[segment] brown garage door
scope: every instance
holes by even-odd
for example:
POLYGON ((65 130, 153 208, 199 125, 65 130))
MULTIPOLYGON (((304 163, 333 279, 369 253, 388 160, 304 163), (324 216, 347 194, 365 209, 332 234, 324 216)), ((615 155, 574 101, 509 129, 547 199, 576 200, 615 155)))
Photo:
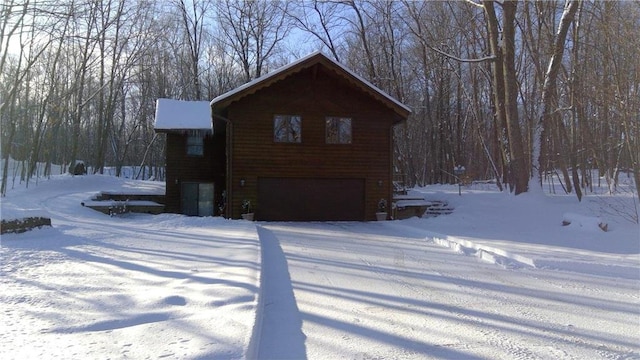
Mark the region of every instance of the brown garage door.
POLYGON ((365 217, 364 200, 364 179, 312 179, 290 178, 260 178, 258 184, 258 207, 255 212, 257 220, 274 221, 334 221, 338 220, 363 221, 365 217))

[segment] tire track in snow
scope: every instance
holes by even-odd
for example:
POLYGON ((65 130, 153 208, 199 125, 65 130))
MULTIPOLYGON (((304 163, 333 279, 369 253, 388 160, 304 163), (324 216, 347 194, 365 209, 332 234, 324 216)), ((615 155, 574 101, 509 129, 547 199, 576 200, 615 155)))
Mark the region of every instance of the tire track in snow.
MULTIPOLYGON (((296 223, 276 226, 289 260, 293 264, 292 277, 303 317, 309 355, 328 357, 327 347, 341 350, 342 357, 351 358, 476 358, 523 359, 539 358, 582 359, 600 355, 604 358, 626 358, 639 356, 629 331, 634 317, 621 317, 617 310, 634 315, 633 301, 607 304, 606 299, 594 295, 615 291, 616 284, 601 284, 588 275, 570 277, 565 281, 577 280, 576 289, 598 288, 582 299, 583 293, 568 286, 561 290, 547 283, 547 278, 561 286, 563 273, 551 270, 522 268, 509 269, 460 254, 426 241, 423 236, 378 223, 296 223), (602 324, 603 328, 592 324, 590 309, 602 324), (628 334, 616 330, 620 320, 625 321, 622 327, 628 334), (337 334, 336 338, 327 337, 324 331, 337 334), (336 286, 328 286, 327 278, 336 286)), ((623 279, 621 284, 629 285, 631 281, 623 279)))
MULTIPOLYGON (((434 345, 427 334, 419 308, 424 305, 418 300, 405 301, 406 289, 400 294, 393 290, 387 291, 387 278, 380 281, 371 268, 377 266, 370 262, 371 267, 358 260, 361 253, 379 253, 387 247, 384 243, 371 243, 367 237, 347 232, 339 225, 328 223, 319 224, 297 223, 293 224, 269 224, 265 226, 276 233, 288 258, 293 285, 302 316, 304 333, 308 336, 307 345, 308 358, 342 358, 363 359, 386 358, 420 359, 431 358, 476 358, 457 349, 434 345)), ((404 262, 402 253, 398 252, 395 260, 400 265, 404 262)))
MULTIPOLYGON (((495 351, 499 349, 502 353, 501 357, 516 359, 526 359, 543 357, 573 359, 578 359, 582 356, 573 356, 565 353, 561 348, 573 340, 550 335, 544 333, 567 333, 567 327, 560 325, 556 325, 553 319, 536 310, 529 304, 514 303, 513 294, 499 289, 517 288, 521 285, 500 274, 518 271, 519 275, 530 277, 526 271, 509 269, 476 260, 478 264, 472 276, 464 276, 462 272, 446 273, 440 271, 421 257, 416 257, 393 246, 393 266, 397 268, 407 263, 418 263, 423 272, 435 274, 451 281, 462 295, 457 295, 450 291, 440 291, 436 293, 431 289, 426 291, 405 280, 402 276, 397 276, 373 263, 363 256, 358 259, 380 278, 389 280, 395 286, 400 286, 416 294, 421 298, 439 301, 446 299, 454 316, 463 322, 478 324, 472 328, 478 335, 473 337, 484 339, 476 344, 457 344, 458 348, 470 349, 476 347, 485 347, 489 345, 495 351), (538 330, 541 341, 535 344, 519 341, 518 328, 522 326, 538 330), (469 306, 472 311, 457 311, 469 305, 468 297, 478 297, 476 301, 486 303, 480 308, 502 310, 480 316, 473 309, 473 302, 469 306), (481 286, 470 288, 469 284, 478 283, 479 279, 492 279, 493 284, 487 288, 481 286), (546 329, 537 329, 547 325, 546 329)), ((461 261, 468 262, 476 258, 460 256, 461 261)), ((421 244, 427 249, 434 246, 425 242, 421 244)), ((350 231, 348 227, 341 226, 345 231, 350 231)), ((404 239, 415 243, 416 239, 404 239)), ((440 247, 430 249, 439 251, 440 247)), ((451 256, 457 256, 454 252, 451 256)))
MULTIPOLYGON (((477 292, 481 294, 480 298, 486 300, 491 299, 491 303, 497 303, 483 307, 489 309, 511 309, 514 314, 507 314, 501 311, 495 315, 514 318, 516 324, 526 323, 531 324, 552 324, 551 319, 537 312, 532 310, 530 306, 524 306, 514 303, 513 299, 504 292, 500 291, 490 290, 484 287, 476 287, 470 292, 469 287, 461 285, 460 282, 473 283, 481 279, 492 279, 495 283, 492 287, 516 288, 521 285, 501 275, 502 272, 510 272, 517 271, 521 274, 525 274, 519 268, 513 269, 508 269, 496 264, 485 263, 474 257, 469 257, 464 254, 460 254, 464 261, 475 262, 479 263, 472 276, 463 276, 459 273, 451 274, 436 271, 439 275, 451 277, 457 279, 456 285, 460 290, 472 296, 477 292)), ((554 340, 549 343, 541 344, 539 348, 533 349, 528 345, 522 347, 521 342, 512 340, 513 335, 509 336, 504 333, 505 329, 498 329, 496 325, 478 317, 471 317, 472 320, 485 325, 477 327, 479 332, 494 349, 500 349, 504 351, 507 358, 514 359, 528 359, 541 357, 571 359, 580 359, 580 357, 571 356, 556 348, 561 341, 554 340), (540 350, 544 350, 541 355, 540 350)), ((426 266, 430 266, 421 260, 416 259, 426 266)))
MULTIPOLYGON (((395 285, 400 286, 418 295, 419 298, 442 302, 444 298, 446 303, 453 304, 449 309, 454 310, 457 307, 467 302, 460 296, 454 296, 452 292, 447 292, 439 291, 435 293, 432 291, 427 291, 408 282, 402 277, 392 275, 385 271, 381 271, 373 264, 361 256, 360 260, 366 265, 378 276, 383 280, 387 280, 395 285)), ((483 346, 490 345, 494 348, 499 348, 505 351, 508 357, 514 359, 529 359, 533 357, 533 354, 525 348, 519 346, 498 331, 488 326, 484 328, 480 326, 476 329, 482 336, 483 342, 477 345, 483 346)), ((486 322, 481 318, 457 311, 451 311, 450 314, 459 319, 460 322, 482 324, 486 322)), ((403 251, 394 247, 394 265, 404 264, 405 255, 403 251), (403 259, 402 263, 398 263, 398 259, 403 259), (399 251, 401 255, 397 255, 399 251)), ((447 344, 448 347, 460 348, 467 350, 476 346, 473 344, 447 344)), ((450 277, 452 276, 429 268, 429 272, 436 274, 443 277, 450 277)), ((415 257, 408 256, 412 261, 416 261, 424 265, 429 266, 415 257)), ((467 292, 465 287, 457 285, 459 289, 471 296, 472 294, 467 292)), ((456 277, 460 280, 469 280, 468 278, 456 277)))
MULTIPOLYGON (((436 288, 424 288, 405 280, 404 276, 396 275, 387 269, 383 269, 378 265, 373 263, 361 255, 358 259, 381 279, 389 282, 394 287, 400 287, 415 294, 417 298, 431 302, 449 304, 442 307, 448 316, 452 316, 462 323, 483 323, 482 319, 464 312, 463 305, 468 302, 463 297, 452 292, 436 288)), ((401 248, 397 246, 401 241, 416 247, 423 247, 427 250, 442 252, 442 248, 426 243, 419 239, 403 238, 398 237, 396 242, 391 247, 393 254, 393 268, 400 273, 406 270, 406 264, 416 263, 420 265, 420 269, 422 273, 449 279, 453 278, 451 274, 446 274, 435 269, 431 264, 426 262, 421 258, 408 254, 401 248)), ((486 347, 486 342, 503 349, 516 348, 515 344, 511 343, 506 337, 500 336, 499 332, 493 331, 480 330, 479 332, 484 340, 478 344, 471 344, 458 342, 448 343, 441 346, 465 350, 471 349, 477 346, 486 347)), ((351 233, 353 237, 358 237, 362 240, 367 241, 367 237, 353 232, 347 227, 343 225, 337 225, 342 229, 351 233)), ((517 354, 523 351, 520 349, 508 351, 511 358, 518 358, 517 354)), ((457 285, 458 289, 466 295, 473 295, 462 286, 457 285)), ((468 280, 467 278, 455 277, 459 280, 468 280)), ((416 330, 410 333, 417 334, 416 330)))

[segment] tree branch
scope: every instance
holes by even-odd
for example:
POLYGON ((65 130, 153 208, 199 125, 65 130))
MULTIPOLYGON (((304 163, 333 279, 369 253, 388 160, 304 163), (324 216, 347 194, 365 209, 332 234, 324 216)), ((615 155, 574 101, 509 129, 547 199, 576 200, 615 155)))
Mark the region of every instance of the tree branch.
POLYGON ((496 55, 491 55, 480 58, 462 58, 452 55, 437 48, 431 45, 425 41, 422 37, 418 36, 421 43, 425 46, 441 55, 456 61, 466 63, 479 63, 489 61, 496 61, 496 55))

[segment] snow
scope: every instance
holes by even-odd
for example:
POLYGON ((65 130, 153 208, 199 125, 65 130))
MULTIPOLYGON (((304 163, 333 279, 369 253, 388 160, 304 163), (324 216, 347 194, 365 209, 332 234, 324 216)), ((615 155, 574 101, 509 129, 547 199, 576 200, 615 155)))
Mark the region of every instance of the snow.
POLYGON ((431 204, 430 202, 426 201, 423 199, 403 199, 396 201, 396 206, 400 208, 405 207, 418 207, 423 206, 425 207, 431 204))
POLYGON ((126 201, 108 200, 97 201, 91 200, 84 200, 81 204, 88 207, 95 206, 118 206, 124 204, 131 206, 164 206, 156 202, 144 200, 124 200, 126 201))
POLYGON ((25 189, 18 186, 0 200, 2 220, 38 213, 51 218, 53 226, 19 234, 2 234, 0 252, 0 347, 3 359, 168 358, 184 359, 299 358, 504 358, 617 358, 640 359, 640 227, 617 212, 609 212, 611 202, 634 204, 634 193, 588 195, 579 203, 574 195, 503 194, 487 185, 464 187, 460 197, 457 186, 437 185, 412 190, 408 197, 445 201, 455 209, 451 215, 383 222, 269 223, 169 215, 127 214, 111 217, 80 205, 100 191, 160 194, 165 184, 96 175, 82 176, 58 175, 25 189), (608 223, 606 233, 595 222, 608 223))
MULTIPOLYGON (((444 197, 455 209, 453 214, 430 221, 408 219, 406 223, 425 230, 431 238, 438 239, 445 243, 483 249, 507 257, 520 259, 523 263, 532 263, 538 268, 549 268, 585 272, 597 275, 613 273, 620 277, 637 279, 640 275, 640 227, 622 218, 620 213, 607 214, 602 211, 610 206, 603 196, 588 196, 580 203, 574 195, 546 195, 524 194, 516 196, 489 191, 478 190, 468 191, 461 196, 447 192, 448 196, 439 192, 437 185, 416 192, 428 197, 444 197), (562 226, 567 217, 580 220, 569 226, 562 226), (601 222, 608 223, 608 231, 604 232, 597 225, 601 222)), ((629 208, 633 208, 635 200, 633 193, 629 192, 625 196, 611 197, 612 201, 626 201, 629 208)))
POLYGON ((167 130, 212 130, 212 125, 210 105, 208 101, 187 101, 161 98, 157 100, 156 107, 155 129, 158 131, 167 130))
POLYGON ((602 221, 599 217, 587 216, 579 214, 571 213, 564 213, 563 216, 563 225, 568 226, 576 226, 582 228, 586 230, 593 230, 599 228, 604 231, 607 231, 606 223, 602 221))
POLYGON ((133 189, 155 193, 164 187, 164 183, 126 180, 107 176, 77 176, 61 175, 28 189, 15 190, 2 199, 2 218, 8 205, 13 209, 38 207, 52 219, 53 227, 20 234, 2 234, 0 315, 2 326, 0 341, 4 359, 88 358, 121 357, 137 358, 154 357, 187 358, 242 358, 249 347, 257 306, 261 257, 256 229, 251 223, 210 218, 195 218, 166 214, 156 216, 132 214, 111 217, 82 206, 81 202, 101 190, 129 192, 133 189))

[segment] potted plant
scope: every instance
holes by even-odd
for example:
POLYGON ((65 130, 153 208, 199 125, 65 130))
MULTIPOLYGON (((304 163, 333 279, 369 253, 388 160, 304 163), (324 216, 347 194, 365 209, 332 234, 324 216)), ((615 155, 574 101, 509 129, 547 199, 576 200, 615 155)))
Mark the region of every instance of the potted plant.
POLYGON ((382 221, 386 220, 388 216, 387 209, 387 203, 386 199, 383 198, 379 200, 376 215, 376 217, 378 221, 382 221))
POLYGON ((254 214, 252 211, 251 203, 250 200, 244 199, 242 205, 242 213, 241 215, 244 220, 254 221, 254 214))

